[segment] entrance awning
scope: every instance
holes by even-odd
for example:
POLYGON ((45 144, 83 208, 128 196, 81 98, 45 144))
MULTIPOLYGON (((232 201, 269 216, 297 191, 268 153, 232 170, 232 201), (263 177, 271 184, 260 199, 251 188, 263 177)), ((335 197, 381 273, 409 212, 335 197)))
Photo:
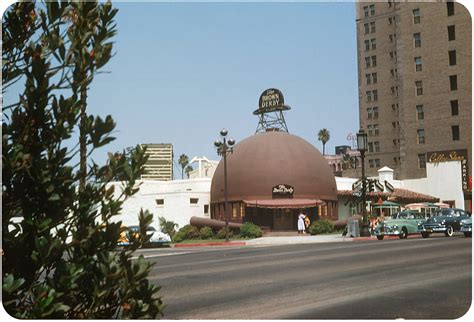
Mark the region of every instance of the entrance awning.
POLYGON ((315 207, 319 205, 326 203, 319 199, 269 199, 267 200, 243 200, 247 207, 270 208, 306 208, 315 207))

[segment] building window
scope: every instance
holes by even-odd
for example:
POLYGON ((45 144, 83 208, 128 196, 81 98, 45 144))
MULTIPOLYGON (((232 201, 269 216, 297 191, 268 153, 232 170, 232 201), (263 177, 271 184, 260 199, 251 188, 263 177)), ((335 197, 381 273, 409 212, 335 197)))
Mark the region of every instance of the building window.
POLYGON ((418 154, 418 166, 421 170, 422 169, 426 168, 426 154, 418 154))
POLYGON ((375 5, 373 4, 371 5, 370 6, 370 12, 371 16, 374 16, 375 14, 375 5))
POLYGON ((207 204, 205 205, 204 206, 204 214, 208 214, 209 212, 209 205, 207 204))
POLYGON ((366 84, 369 85, 371 84, 371 74, 367 74, 365 75, 366 77, 366 84))
POLYGON ((449 58, 449 65, 451 66, 456 65, 456 50, 452 50, 448 52, 449 58))
POLYGON ((367 125, 368 132, 368 136, 373 136, 373 125, 367 125))
POLYGON ((374 168, 374 160, 373 159, 369 159, 369 166, 370 168, 374 168))
POLYGON ((370 61, 370 57, 365 57, 365 67, 368 68, 371 66, 370 61))
POLYGON ((389 17, 388 20, 389 25, 391 25, 393 21, 392 17, 389 17))
POLYGON ((377 90, 373 90, 372 93, 374 102, 375 101, 379 100, 378 99, 378 92, 377 90))
POLYGON ((458 100, 452 100, 451 102, 450 100, 451 106, 451 115, 454 116, 458 115, 458 100))
POLYGON ((379 116, 378 111, 378 107, 373 107, 373 117, 374 119, 378 119, 378 114, 379 116))
POLYGON ((453 125, 455 126, 451 126, 452 130, 452 137, 453 141, 459 141, 460 139, 460 130, 458 125, 453 125))
POLYGON ((416 33, 412 36, 414 36, 414 44, 415 48, 421 47, 421 35, 420 33, 416 33))
POLYGON ((365 46, 365 51, 369 51, 370 49, 370 42, 369 40, 365 40, 364 42, 365 46))
POLYGON ((381 164, 380 159, 376 159, 374 160, 375 162, 375 167, 380 168, 381 164))
POLYGON ((369 25, 369 23, 365 23, 364 26, 364 33, 367 34, 368 34, 370 30, 369 25))
POLYGON ((424 118, 424 114, 423 105, 418 105, 416 106, 417 120, 423 120, 424 118))
POLYGON ((371 153, 373 152, 373 143, 372 142, 368 142, 368 152, 371 153))
POLYGON ((447 3, 447 15, 450 16, 454 15, 454 2, 450 2, 452 1, 448 2, 447 3))
POLYGON ((363 9, 364 13, 364 17, 369 17, 369 8, 368 6, 364 6, 363 9))
POLYGON ((396 164, 397 164, 397 157, 393 157, 393 163, 396 164))
POLYGON ((455 25, 450 25, 452 26, 448 26, 448 40, 451 41, 455 40, 455 25))
POLYGON ((417 81, 415 82, 416 90, 416 96, 420 96, 423 95, 423 88, 422 81, 417 81))
POLYGON ((372 63, 372 67, 376 67, 377 63, 376 58, 376 56, 371 56, 372 63))
POLYGON ((367 108, 367 118, 370 119, 368 120, 373 119, 373 109, 371 108, 367 108))
POLYGON ((450 87, 451 91, 457 90, 457 75, 451 75, 450 77, 449 75, 450 83, 450 87))
POLYGON ((380 152, 380 145, 378 141, 377 141, 375 142, 374 143, 374 151, 376 152, 380 152))
POLYGON ((391 33, 389 36, 389 42, 393 42, 393 36, 391 33))
POLYGON ((372 100, 372 92, 370 91, 366 91, 366 100, 367 102, 371 102, 372 100))
POLYGON ((371 74, 372 76, 372 83, 375 84, 377 83, 377 73, 373 73, 371 74))
POLYGON ((422 71, 422 61, 421 57, 415 57, 415 71, 417 72, 422 71))
POLYGON ((378 124, 374 124, 373 126, 374 132, 374 136, 378 136, 379 134, 379 126, 378 124))
POLYGON ((237 218, 237 215, 238 211, 237 213, 238 208, 238 204, 232 204, 232 216, 233 218, 237 218))
POLYGON ((413 12, 413 20, 414 24, 419 24, 421 19, 420 14, 420 9, 414 9, 413 12))
POLYGON ((376 49, 376 39, 371 39, 370 41, 371 45, 371 49, 374 50, 376 49))
POLYGON ((156 199, 155 201, 158 206, 163 206, 164 204, 164 199, 156 199))
POLYGON ((425 144, 425 134, 424 129, 420 129, 418 130, 417 131, 417 140, 418 144, 425 144))
POLYGON ((394 139, 391 141, 393 142, 393 146, 397 146, 397 141, 398 140, 394 139))
POLYGON ((395 129, 397 128, 397 123, 396 122, 392 122, 392 128, 395 129))
POLYGON ((376 31, 375 22, 370 22, 370 25, 371 33, 375 33, 376 31))
POLYGON ((197 198, 190 198, 190 204, 198 204, 199 199, 197 198))

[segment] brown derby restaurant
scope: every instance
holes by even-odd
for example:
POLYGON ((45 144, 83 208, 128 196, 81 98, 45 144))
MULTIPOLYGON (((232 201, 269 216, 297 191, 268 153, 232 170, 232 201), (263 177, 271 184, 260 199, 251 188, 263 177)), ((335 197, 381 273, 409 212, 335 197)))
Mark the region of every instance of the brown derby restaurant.
MULTIPOLYGON (((337 220, 337 195, 336 182, 330 166, 319 151, 309 143, 301 138, 286 132, 274 131, 258 133, 242 141, 235 146, 234 152, 227 157, 228 193, 230 212, 230 221, 239 223, 248 221, 275 230, 295 230, 298 214, 302 211, 310 217, 311 221, 324 218, 337 220)), ((224 170, 221 162, 217 168, 211 184, 211 219, 225 220, 224 203, 224 170)))

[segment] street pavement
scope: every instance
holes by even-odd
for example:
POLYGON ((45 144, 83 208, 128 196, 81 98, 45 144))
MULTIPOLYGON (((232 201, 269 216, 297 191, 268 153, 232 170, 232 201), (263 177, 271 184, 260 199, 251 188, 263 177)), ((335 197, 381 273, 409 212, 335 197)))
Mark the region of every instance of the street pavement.
POLYGON ((152 282, 162 287, 160 293, 166 306, 164 312, 164 319, 398 319, 455 319, 463 316, 470 308, 472 296, 472 252, 471 239, 460 235, 449 238, 439 235, 434 235, 427 239, 420 238, 384 240, 351 239, 327 235, 325 239, 313 239, 314 243, 296 243, 296 238, 307 238, 312 236, 291 236, 293 243, 282 245, 275 241, 243 246, 213 247, 197 247, 141 250, 141 254, 156 263, 149 277, 152 282))

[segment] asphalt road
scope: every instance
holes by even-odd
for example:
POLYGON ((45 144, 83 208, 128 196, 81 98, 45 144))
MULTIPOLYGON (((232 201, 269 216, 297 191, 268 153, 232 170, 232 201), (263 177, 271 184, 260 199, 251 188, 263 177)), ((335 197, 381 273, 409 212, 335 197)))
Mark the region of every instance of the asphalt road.
POLYGON ((149 250, 142 253, 157 264, 150 276, 151 281, 162 286, 161 295, 166 306, 164 319, 397 319, 453 319, 461 317, 469 310, 472 298, 472 265, 471 238, 456 236, 449 238, 440 235, 424 239, 388 240, 261 247, 172 249, 149 250))

